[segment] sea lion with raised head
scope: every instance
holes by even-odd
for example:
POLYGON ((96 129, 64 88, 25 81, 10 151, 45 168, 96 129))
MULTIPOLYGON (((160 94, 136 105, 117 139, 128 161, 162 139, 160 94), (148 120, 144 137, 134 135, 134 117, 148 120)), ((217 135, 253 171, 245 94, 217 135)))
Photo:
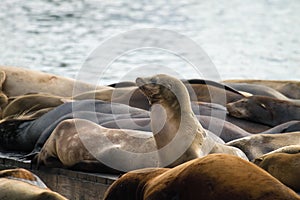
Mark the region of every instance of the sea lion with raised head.
POLYGON ((151 113, 151 125, 152 133, 148 133, 141 131, 114 129, 108 129, 89 121, 78 119, 62 121, 55 129, 43 147, 41 151, 34 159, 38 164, 52 165, 53 159, 56 159, 55 164, 59 162, 64 166, 69 167, 76 166, 82 166, 81 170, 94 169, 87 165, 98 166, 93 168, 100 171, 110 168, 117 168, 121 171, 127 171, 140 168, 148 167, 167 166, 172 167, 192 159, 206 155, 211 152, 224 152, 240 156, 247 159, 243 152, 236 148, 232 148, 228 146, 215 142, 213 138, 209 137, 191 110, 191 106, 188 93, 186 88, 180 80, 166 75, 158 75, 150 78, 137 78, 136 82, 140 89, 144 92, 152 106, 151 113), (118 149, 125 151, 134 153, 135 159, 127 157, 124 161, 124 156, 118 155, 118 149), (109 160, 113 166, 107 166, 102 160, 109 160), (144 157, 148 152, 154 152, 149 156, 144 157), (56 148, 62 146, 65 148, 56 148), (85 130, 89 130, 88 134, 85 130))
POLYGON ((247 200, 272 200, 276 199, 280 200, 287 199, 296 200, 300 198, 294 191, 284 185, 265 171, 253 164, 235 156, 223 154, 214 154, 189 161, 171 169, 147 169, 130 172, 122 176, 115 182, 111 186, 107 191, 104 200, 120 200, 124 197, 129 197, 133 200, 164 200, 177 199, 192 200, 197 199, 218 200, 225 199, 238 200, 242 199, 247 200))
POLYGON ((274 151, 266 154, 259 157, 254 160, 254 163, 265 170, 280 181, 289 187, 298 192, 300 192, 300 181, 299 183, 300 177, 300 145, 291 145, 274 151))
POLYGON ((0 171, 0 199, 7 200, 63 200, 67 200, 66 198, 59 194, 48 189, 46 185, 41 181, 39 177, 27 170, 20 168, 18 169, 12 169, 4 170, 0 171))
POLYGON ((234 140, 227 143, 226 142, 227 145, 236 147, 240 149, 246 154, 250 161, 265 154, 272 151, 285 146, 294 145, 300 145, 300 132, 290 132, 292 133, 276 134, 258 134, 234 140))
POLYGON ((300 120, 300 104, 292 103, 288 101, 276 99, 270 97, 258 96, 250 96, 252 97, 247 97, 235 102, 227 104, 227 109, 230 115, 239 118, 245 119, 264 124, 268 125, 273 127, 286 122, 294 120, 300 120))

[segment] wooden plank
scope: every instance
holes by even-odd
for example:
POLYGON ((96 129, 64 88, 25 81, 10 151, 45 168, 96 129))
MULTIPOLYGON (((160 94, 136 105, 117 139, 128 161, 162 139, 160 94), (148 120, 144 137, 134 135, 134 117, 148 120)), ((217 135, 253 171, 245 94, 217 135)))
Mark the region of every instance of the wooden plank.
POLYGON ((30 165, 30 161, 19 161, 12 158, 4 157, 0 155, 0 169, 7 169, 21 167, 27 169, 31 171, 41 178, 50 189, 59 193, 72 200, 102 200, 105 192, 110 185, 116 180, 118 176, 109 174, 92 173, 88 173, 58 168, 49 168, 43 167, 36 169, 30 165))

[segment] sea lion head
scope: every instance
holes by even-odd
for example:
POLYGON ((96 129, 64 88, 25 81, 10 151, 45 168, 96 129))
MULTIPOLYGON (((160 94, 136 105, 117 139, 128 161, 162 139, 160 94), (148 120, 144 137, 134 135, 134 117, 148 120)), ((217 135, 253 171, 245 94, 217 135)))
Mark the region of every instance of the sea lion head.
POLYGON ((136 79, 136 83, 140 90, 145 94, 149 101, 151 105, 159 103, 160 104, 167 103, 167 105, 171 105, 177 102, 181 103, 181 101, 189 102, 189 97, 188 92, 186 88, 182 82, 178 79, 174 77, 167 75, 163 74, 159 74, 157 75, 143 78, 139 77, 136 79))

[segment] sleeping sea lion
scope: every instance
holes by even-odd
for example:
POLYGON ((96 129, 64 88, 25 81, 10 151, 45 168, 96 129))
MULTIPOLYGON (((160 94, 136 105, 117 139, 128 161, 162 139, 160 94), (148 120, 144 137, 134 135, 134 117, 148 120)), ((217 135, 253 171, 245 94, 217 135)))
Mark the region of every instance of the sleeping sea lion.
POLYGON ((278 151, 271 152, 266 154, 259 157, 254 160, 254 163, 265 170, 280 181, 295 191, 299 192, 300 190, 300 181, 299 183, 300 175, 300 145, 295 145, 291 146, 288 146, 283 148, 278 151))
POLYGON ((16 67, 0 66, 0 71, 5 72, 6 78, 2 87, 2 92, 9 97, 14 96, 18 96, 26 94, 35 93, 46 93, 59 96, 66 97, 71 97, 73 94, 73 90, 76 82, 76 89, 78 93, 79 91, 83 92, 91 90, 106 88, 110 88, 107 86, 97 86, 77 81, 73 79, 62 77, 55 75, 41 72, 20 67, 16 67))
POLYGON ((300 145, 300 132, 290 132, 292 133, 276 134, 258 134, 234 140, 227 143, 226 142, 227 145, 236 147, 240 149, 246 154, 250 161, 265 154, 272 151, 285 146, 292 145, 300 145))
POLYGON ((245 79, 243 80, 226 80, 222 82, 227 83, 244 83, 262 85, 267 86, 272 88, 278 91, 286 96, 290 98, 296 99, 300 99, 300 83, 299 81, 285 80, 249 80, 245 79))
POLYGON ((227 104, 227 109, 230 115, 239 118, 245 119, 264 124, 271 126, 275 126, 289 121, 296 120, 300 120, 300 104, 292 103, 289 101, 281 100, 268 97, 260 96, 250 96, 252 97, 247 97, 235 102, 227 104))
POLYGON ((145 169, 140 169, 131 171, 123 175, 110 186, 105 193, 103 200, 133 200, 138 199, 143 188, 147 181, 159 175, 160 175, 169 170, 168 168, 143 168, 145 169))
POLYGON ((177 199, 192 200, 196 199, 217 200, 227 199, 236 200, 244 199, 245 200, 262 200, 287 199, 296 200, 300 198, 296 193, 263 170, 255 165, 240 158, 235 156, 223 154, 213 154, 207 156, 189 161, 171 169, 145 169, 130 172, 122 176, 112 184, 105 194, 104 200, 119 200, 123 199, 138 200, 164 200, 177 199))
POLYGON ((66 198, 59 194, 48 189, 46 185, 34 174, 24 169, 10 169, 8 170, 4 170, 0 171, 0 199, 6 200, 63 200, 67 200, 66 198))

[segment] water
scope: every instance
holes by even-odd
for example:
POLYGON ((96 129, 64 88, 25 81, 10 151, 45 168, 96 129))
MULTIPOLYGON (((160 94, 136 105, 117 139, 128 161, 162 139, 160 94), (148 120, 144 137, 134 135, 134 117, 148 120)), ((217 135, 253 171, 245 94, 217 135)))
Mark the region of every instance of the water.
MULTIPOLYGON (((181 1, 171 1, 158 0, 154 1, 138 0, 91 1, 67 0, 63 1, 53 0, 2 0, 0 6, 0 64, 30 68, 69 77, 76 78, 79 70, 85 65, 85 61, 90 59, 89 55, 104 41, 108 40, 113 36, 133 30, 144 28, 157 28, 171 30, 189 38, 199 45, 212 61, 219 74, 205 75, 212 71, 211 67, 201 67, 201 74, 193 71, 193 68, 180 58, 168 52, 155 49, 143 49, 131 52, 119 57, 107 68, 100 63, 96 63, 102 74, 102 83, 106 84, 125 79, 133 80, 134 76, 164 72, 162 69, 168 67, 185 78, 209 78, 213 79, 246 78, 273 79, 289 79, 300 80, 300 72, 299 68, 300 60, 300 0, 247 0, 241 1, 237 0, 227 1, 216 0, 208 1, 191 0, 181 1)), ((90 83, 91 77, 100 72, 89 67, 91 74, 86 76, 86 81, 90 83)), ((158 43, 172 44, 172 41, 162 37, 158 39, 158 43)), ((117 44, 112 48, 119 48, 117 44)), ((183 48, 185 44, 181 44, 183 48)))

